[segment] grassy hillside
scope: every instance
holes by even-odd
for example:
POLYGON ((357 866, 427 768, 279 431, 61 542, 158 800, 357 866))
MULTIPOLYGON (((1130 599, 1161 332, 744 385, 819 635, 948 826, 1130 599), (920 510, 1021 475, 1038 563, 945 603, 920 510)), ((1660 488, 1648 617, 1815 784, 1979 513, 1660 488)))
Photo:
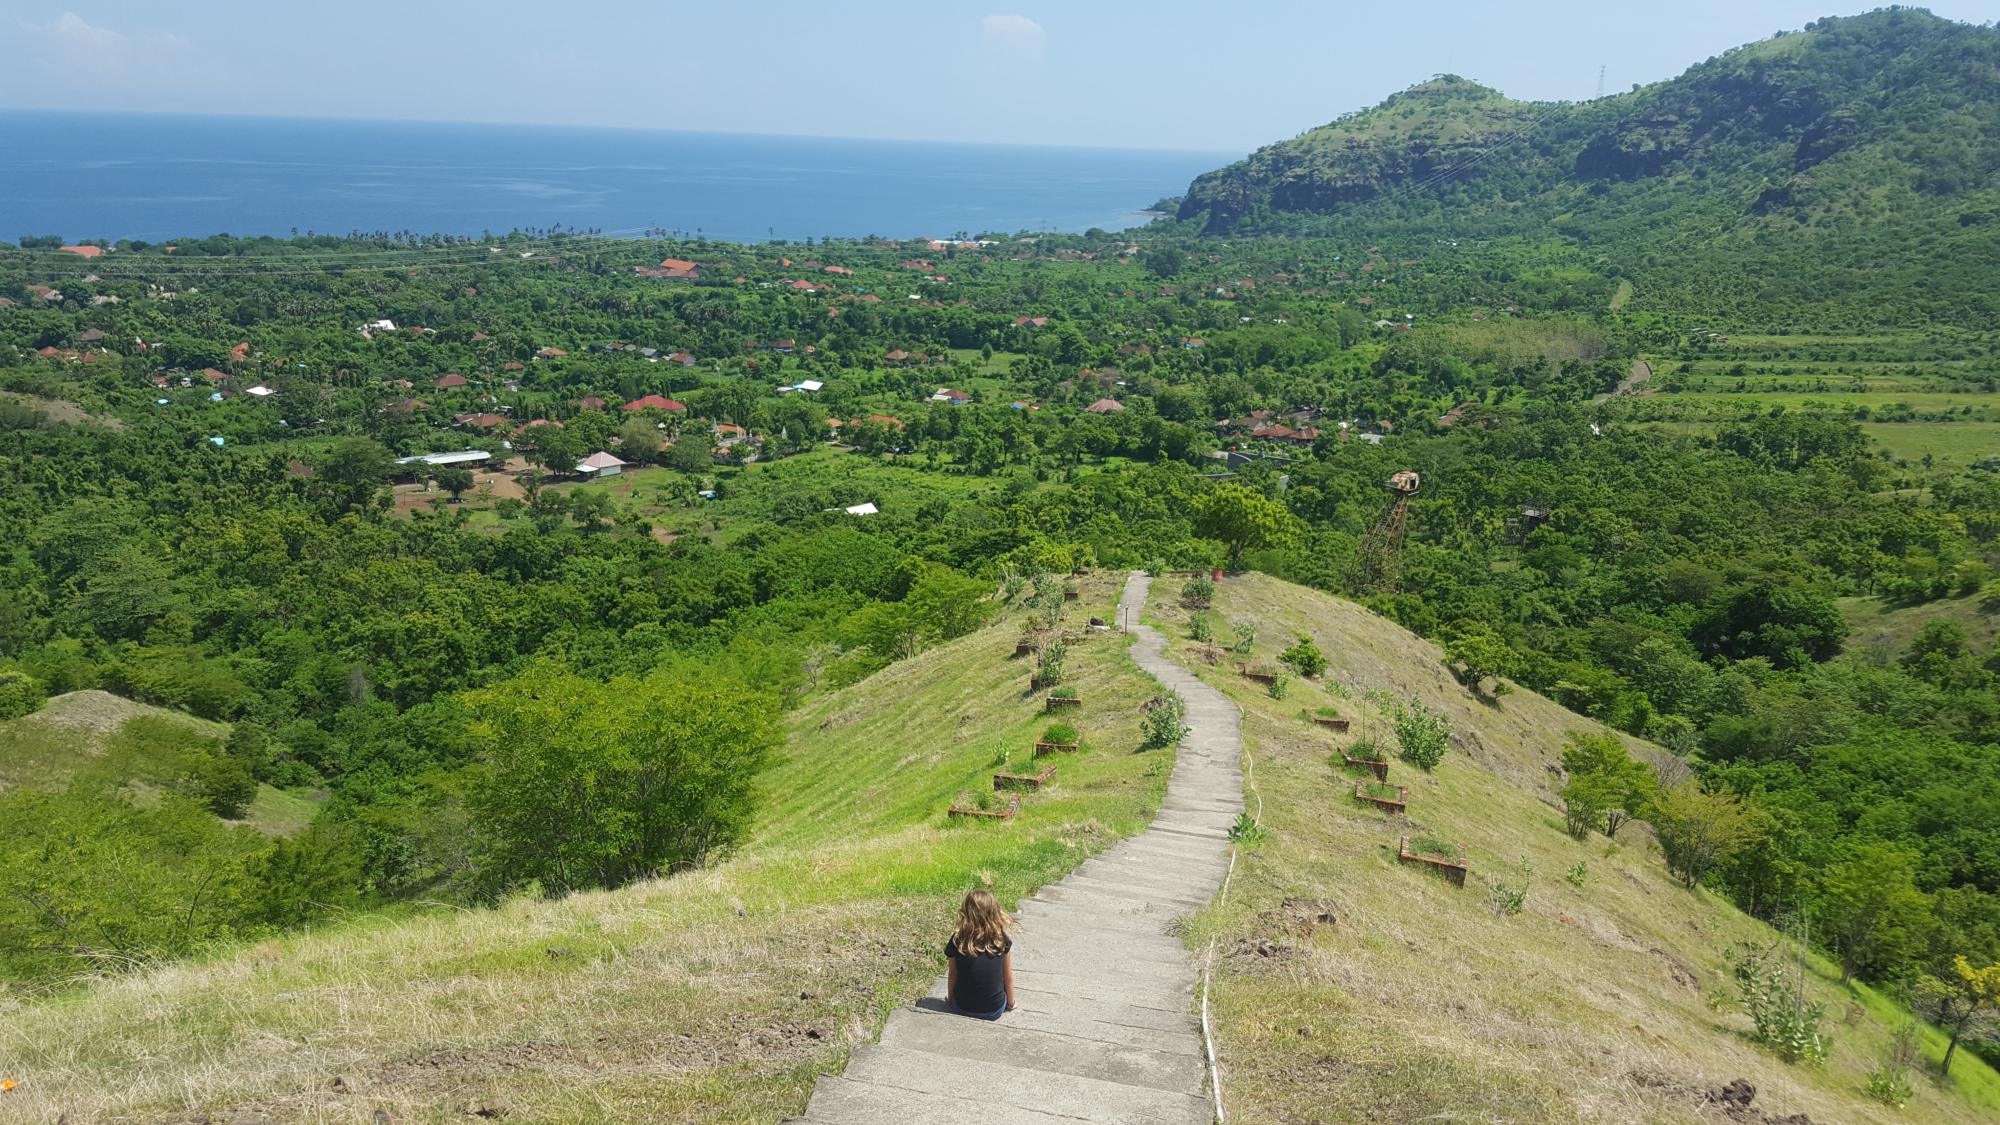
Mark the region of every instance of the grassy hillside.
MULTIPOLYGON (((814 1077, 873 1034, 886 1010, 919 996, 940 967, 939 947, 958 895, 985 882, 1010 901, 1150 820, 1172 761, 1167 753, 1136 754, 1138 707, 1157 690, 1126 658, 1118 633, 1099 633, 1072 646, 1068 672, 1087 703, 1070 720, 1084 732, 1084 752, 1061 760, 1054 788, 1028 798, 1015 822, 948 821, 944 809, 959 791, 987 788, 1001 761, 1018 766, 1047 719, 1014 652, 1017 616, 818 699, 791 716, 789 750, 765 780, 770 799, 755 839, 738 857, 710 869, 610 892, 393 920, 379 918, 9 1006, 0 1000, 0 1069, 22 1085, 0 1101, 0 1121, 308 1120, 368 1122, 379 1107, 399 1122, 460 1120, 467 1109, 505 1112, 509 1121, 771 1121, 802 1109, 814 1077)), ((1089 577, 1070 619, 1110 615, 1122 575, 1089 577)))
MULTIPOLYGON (((1826 1001, 1834 1054, 1823 1069, 1787 1065, 1748 1041, 1748 1017, 1710 1002, 1735 996, 1721 954, 1733 940, 1770 940, 1771 931, 1710 894, 1688 892, 1671 879, 1642 824, 1579 844, 1563 832, 1556 772, 1565 731, 1597 726, 1526 690, 1484 702, 1456 685, 1431 645, 1353 604, 1255 575, 1223 582, 1217 608, 1228 620, 1259 625, 1258 658, 1269 661, 1299 634, 1311 634, 1331 662, 1323 686, 1295 680, 1283 702, 1236 674, 1233 664, 1189 663, 1243 706, 1253 794, 1270 837, 1240 860, 1228 903, 1201 916, 1198 936, 1219 938, 1213 1011, 1232 1121, 1334 1120, 1604 1122, 1705 1120, 1700 1093, 1742 1076, 1758 1087, 1757 1105, 1773 1114, 1808 1113, 1815 1122, 1990 1122, 2000 1110, 2000 1077, 1960 1051, 1954 1093, 1916 1077, 1917 1099, 1900 1113, 1865 1099, 1861 1085, 1888 1045, 1896 1008, 1863 989, 1841 990, 1833 967, 1816 963, 1810 991, 1826 1001), (1353 779, 1329 762, 1333 750, 1370 733, 1394 743, 1381 705, 1411 698, 1446 712, 1456 732, 1450 754, 1432 776, 1395 762, 1389 781, 1410 787, 1407 819, 1355 800, 1353 779), (1464 890, 1396 860, 1398 836, 1428 834, 1464 847, 1472 870, 1464 890), (1489 879, 1518 888, 1531 867, 1524 912, 1506 917, 1494 908, 1489 879), (1303 712, 1330 706, 1352 721, 1352 734, 1336 735, 1308 723, 1303 712), (1323 908, 1332 924, 1304 924, 1323 908), (1583 863, 1581 887, 1564 876, 1583 863)), ((1185 637, 1184 617, 1165 582, 1156 587, 1151 615, 1185 637)), ((1935 1061, 1943 1043, 1932 1037, 1925 1050, 1935 1061)))
MULTIPOLYGON (((172 710, 139 703, 103 691, 87 690, 55 696, 34 714, 0 723, 0 789, 18 785, 49 789, 77 781, 125 787, 138 799, 176 783, 185 752, 199 748, 204 753, 228 737, 229 727, 172 710)), ((310 821, 315 805, 310 796, 261 785, 240 822, 268 834, 288 834, 302 830, 310 821)))

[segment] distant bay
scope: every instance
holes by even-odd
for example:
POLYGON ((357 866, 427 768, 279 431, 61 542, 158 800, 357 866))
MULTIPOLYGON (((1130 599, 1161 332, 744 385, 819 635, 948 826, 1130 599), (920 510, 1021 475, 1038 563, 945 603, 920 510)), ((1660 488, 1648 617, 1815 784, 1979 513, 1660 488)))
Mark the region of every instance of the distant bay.
POLYGON ((556 225, 621 233, 656 227, 736 240, 876 235, 901 238, 985 231, 1120 229, 1147 221, 1141 210, 1162 196, 1180 194, 1195 175, 1233 159, 1235 154, 887 141, 536 126, 0 111, 0 238, 54 234, 73 241, 88 238, 164 240, 179 237, 404 231, 468 235, 556 225))

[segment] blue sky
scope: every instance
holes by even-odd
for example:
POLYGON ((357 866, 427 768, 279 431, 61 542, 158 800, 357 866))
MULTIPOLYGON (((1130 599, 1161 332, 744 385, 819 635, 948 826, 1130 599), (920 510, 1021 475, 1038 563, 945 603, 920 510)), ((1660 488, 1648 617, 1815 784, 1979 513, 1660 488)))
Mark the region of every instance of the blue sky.
MULTIPOLYGON (((1827 15, 1865 10, 1850 0, 1689 0, 1665 6, 1586 2, 1266 0, 1260 3, 959 0, 706 0, 349 0, 315 5, 281 0, 73 0, 76 5, 0 0, 0 45, 9 61, 0 106, 539 123, 842 136, 1239 151, 1294 134, 1441 71, 1463 74, 1525 99, 1582 99, 1593 95, 1601 64, 1610 90, 1668 77, 1729 47, 1827 15)), ((1942 16, 1984 22, 2000 17, 2000 0, 1948 0, 1930 6, 1942 16)))

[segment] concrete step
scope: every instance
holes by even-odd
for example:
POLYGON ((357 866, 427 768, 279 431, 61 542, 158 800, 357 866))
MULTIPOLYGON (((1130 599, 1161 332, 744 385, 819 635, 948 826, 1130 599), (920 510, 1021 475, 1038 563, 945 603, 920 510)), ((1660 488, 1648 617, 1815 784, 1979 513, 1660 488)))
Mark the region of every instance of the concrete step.
POLYGON ((1078 889, 1125 896, 1140 901, 1174 907, 1190 912, 1197 910, 1206 904, 1210 896, 1191 890, 1172 892, 1156 885, 1140 883, 1117 878, 1101 878, 1073 873, 1062 885, 1078 889))
POLYGON ((1033 1028, 1018 1009, 995 1023, 947 1013, 918 1010, 886 1029, 880 1044, 975 1061, 990 1061, 1029 1070, 1083 1077, 1197 1096, 1204 1090, 1205 1062, 1199 1055, 1168 1053, 1056 1030, 1046 1018, 1033 1028))
POLYGON ((805 1117, 792 1119, 800 1125, 967 1125, 1076 1125, 1077 1117, 941 1094, 935 1094, 857 1081, 839 1076, 819 1076, 805 1117))
MULTIPOLYGON (((1087 998, 1030 986, 1016 975, 1016 998, 1021 1007, 1007 1016, 1008 1020, 1040 1014, 1059 1019, 1097 1023, 1186 1040, 1193 1045, 1182 1052, 1200 1050, 1198 1025, 1190 1019, 1187 1010, 1133 1004, 1113 999, 1087 998)), ((897 1014, 895 1018, 906 1018, 925 1007, 938 1008, 944 1004, 945 984, 941 978, 918 1007, 897 1014)))
MULTIPOLYGON (((1089 1121, 1143 1122, 1164 1125, 1204 1125, 1209 1119, 1210 1106, 1202 1097, 1095 1078, 1019 1067, 988 1059, 970 1060, 904 1048, 878 1045, 857 1051, 844 1075, 851 1080, 924 1093, 940 1094, 1089 1121)), ((883 1118, 903 1125, 900 1118, 883 1118)))
POLYGON ((1027 969, 1017 966, 1014 971, 1017 993, 1023 988, 1069 995, 1081 1000, 1112 1001, 1188 1014, 1194 993, 1195 979, 1191 971, 1185 979, 1168 982, 1126 976, 1107 979, 1053 970, 1027 969))
POLYGON ((1110 893, 1067 880, 1062 884, 1046 887, 1037 892, 1037 900, 1058 904, 1077 905, 1124 915, 1158 920, 1163 925, 1174 919, 1190 916, 1197 912, 1197 907, 1159 901, 1148 897, 1136 897, 1129 893, 1110 893))

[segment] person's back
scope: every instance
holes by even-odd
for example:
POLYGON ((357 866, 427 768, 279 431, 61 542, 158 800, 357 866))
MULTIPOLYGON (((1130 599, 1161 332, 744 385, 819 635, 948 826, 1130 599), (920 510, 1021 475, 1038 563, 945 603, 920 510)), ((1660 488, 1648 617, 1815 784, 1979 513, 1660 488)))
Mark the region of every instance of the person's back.
POLYGON ((1006 931, 1011 922, 989 891, 977 890, 968 894, 962 903, 956 928, 945 948, 949 962, 947 977, 947 1001, 955 1011, 978 1018, 996 1020, 1015 1007, 1011 970, 1011 940, 1006 931))

